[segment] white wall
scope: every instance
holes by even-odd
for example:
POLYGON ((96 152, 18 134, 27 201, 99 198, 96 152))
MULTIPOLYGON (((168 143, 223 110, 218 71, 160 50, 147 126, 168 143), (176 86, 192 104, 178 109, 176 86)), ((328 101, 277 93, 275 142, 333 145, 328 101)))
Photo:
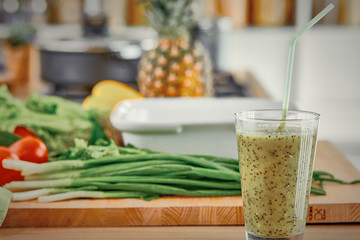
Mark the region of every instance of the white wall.
POLYGON ((315 100, 360 100, 360 27, 353 28, 339 27, 322 27, 305 35, 298 47, 298 53, 297 60, 298 62, 296 75, 298 83, 298 99, 303 103, 307 103, 315 100))
POLYGON ((316 111, 323 112, 322 123, 324 130, 321 136, 336 141, 357 141, 360 145, 360 112, 360 28, 324 28, 313 32, 304 37, 299 48, 299 55, 297 56, 296 89, 296 94, 295 99, 299 106, 316 111))
POLYGON ((319 112, 321 115, 321 119, 319 133, 319 138, 333 142, 360 170, 360 28, 323 28, 306 35, 299 46, 299 52, 296 79, 297 83, 297 87, 295 99, 298 105, 306 109, 319 112))
POLYGON ((285 80, 287 58, 289 42, 294 28, 260 28, 245 28, 224 32, 220 37, 219 66, 221 69, 233 71, 250 71, 261 83, 273 99, 282 99, 285 80))

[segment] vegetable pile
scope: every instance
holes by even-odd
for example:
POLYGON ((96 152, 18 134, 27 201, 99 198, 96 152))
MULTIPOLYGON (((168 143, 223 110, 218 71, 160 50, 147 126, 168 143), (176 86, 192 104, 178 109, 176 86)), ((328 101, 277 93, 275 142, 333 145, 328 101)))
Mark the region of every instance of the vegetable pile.
MULTIPOLYGON (((25 102, 13 98, 5 86, 0 86, 0 185, 13 191, 13 200, 25 200, 38 199, 38 201, 47 202, 78 198, 140 198, 148 200, 167 195, 194 196, 241 196, 241 189, 238 159, 200 155, 173 154, 153 151, 148 149, 139 149, 132 146, 122 147, 116 145, 114 141, 106 139, 104 132, 98 122, 101 112, 92 109, 84 110, 79 103, 53 96, 39 96, 34 94, 25 102)), ((311 186, 311 194, 325 195, 324 182, 334 182, 342 184, 354 184, 360 181, 346 182, 335 178, 332 174, 321 171, 314 171, 313 182, 321 187, 311 186)), ((0 188, 0 220, 4 211, 1 207, 10 196, 8 191, 0 188)))
MULTIPOLYGON (((71 148, 60 157, 75 158, 71 160, 59 160, 41 164, 31 163, 19 160, 4 160, 3 164, 5 168, 20 170, 26 181, 14 181, 3 186, 14 191, 20 190, 24 192, 14 192, 13 199, 19 201, 24 200, 37 199, 42 202, 47 202, 78 198, 140 198, 149 200, 166 195, 195 196, 241 196, 241 189, 238 160, 229 158, 195 155, 173 154, 131 147, 117 147, 113 142, 106 146, 87 146, 82 140, 77 140, 76 146, 71 148)), ((329 173, 315 171, 313 181, 321 183, 322 188, 312 187, 310 193, 318 195, 326 195, 323 186, 324 181, 331 181, 346 184, 351 184, 336 179, 329 173)))
POLYGON ((6 86, 2 85, 0 89, 0 131, 13 133, 17 127, 26 127, 29 131, 33 133, 38 137, 43 140, 47 147, 49 156, 53 157, 57 156, 61 153, 67 151, 69 147, 73 146, 74 138, 81 138, 93 144, 100 139, 105 139, 105 135, 103 130, 99 125, 98 120, 101 113, 92 109, 85 111, 79 103, 68 100, 55 96, 40 96, 36 94, 32 94, 30 98, 25 102, 15 98, 11 95, 6 86))

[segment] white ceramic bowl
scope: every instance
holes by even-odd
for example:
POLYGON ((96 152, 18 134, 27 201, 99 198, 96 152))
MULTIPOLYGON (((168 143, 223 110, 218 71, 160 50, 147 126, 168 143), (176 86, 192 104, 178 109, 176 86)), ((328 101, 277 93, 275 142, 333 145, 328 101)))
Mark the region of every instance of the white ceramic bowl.
POLYGON ((110 121, 114 127, 122 132, 124 144, 130 143, 137 147, 144 148, 149 148, 154 150, 175 153, 202 154, 237 158, 236 139, 234 124, 234 113, 238 111, 257 109, 268 109, 281 108, 281 103, 272 101, 268 99, 250 98, 147 98, 139 100, 129 100, 121 102, 116 106, 110 117, 110 121))

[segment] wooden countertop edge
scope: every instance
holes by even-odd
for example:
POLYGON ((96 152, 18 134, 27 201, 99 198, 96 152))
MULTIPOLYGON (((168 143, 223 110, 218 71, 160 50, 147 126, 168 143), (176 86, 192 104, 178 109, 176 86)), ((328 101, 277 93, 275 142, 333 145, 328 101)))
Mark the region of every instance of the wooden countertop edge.
MULTIPOLYGON (((202 239, 245 240, 245 228, 242 226, 203 226, 199 227, 187 226, 178 226, 176 227, 132 227, 110 228, 10 228, 0 229, 0 239, 14 240, 25 239, 30 239, 43 240, 51 238, 52 240, 65 239, 127 239, 131 240, 133 239, 140 240, 144 239, 149 240, 155 239, 159 240, 168 239, 202 239)), ((304 239, 311 240, 325 239, 330 240, 337 240, 341 238, 343 240, 352 240, 359 239, 360 233, 360 224, 328 224, 324 225, 307 225, 305 232, 304 239)))

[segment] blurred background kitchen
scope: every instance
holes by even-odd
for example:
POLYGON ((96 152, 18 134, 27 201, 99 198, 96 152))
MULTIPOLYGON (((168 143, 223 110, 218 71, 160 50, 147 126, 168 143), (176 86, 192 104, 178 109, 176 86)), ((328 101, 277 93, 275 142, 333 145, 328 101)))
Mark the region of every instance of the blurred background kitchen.
MULTIPOLYGON (((243 97, 267 97, 281 101, 283 96, 289 41, 294 32, 330 3, 335 4, 335 9, 310 31, 303 36, 297 44, 293 77, 292 103, 300 109, 315 111, 321 113, 320 140, 330 140, 360 169, 360 93, 360 0, 196 0, 193 7, 198 23, 194 30, 194 35, 205 47, 210 55, 214 72, 213 79, 214 89, 213 94, 218 97, 238 96, 243 97), (251 88, 254 81, 260 87, 260 92, 251 88)), ((32 91, 48 94, 53 94, 80 101, 89 94, 92 86, 101 80, 110 79, 122 82, 138 90, 136 79, 139 60, 144 53, 157 46, 157 34, 148 24, 143 6, 138 4, 138 0, 0 0, 0 84, 7 84, 14 95, 20 98, 27 98, 32 91)))

